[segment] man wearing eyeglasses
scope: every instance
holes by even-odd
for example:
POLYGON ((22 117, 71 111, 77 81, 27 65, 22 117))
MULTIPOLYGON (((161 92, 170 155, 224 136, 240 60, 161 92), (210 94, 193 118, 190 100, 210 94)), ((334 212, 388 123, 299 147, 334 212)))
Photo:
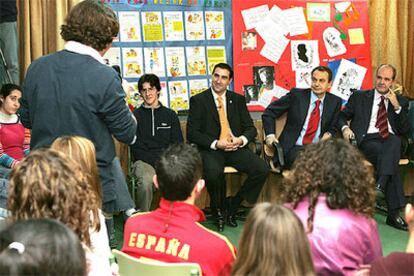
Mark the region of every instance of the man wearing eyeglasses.
POLYGON ((132 157, 135 162, 133 166, 134 174, 136 175, 138 187, 137 192, 137 207, 143 211, 149 211, 153 196, 153 177, 155 174, 154 166, 162 151, 171 144, 183 142, 183 138, 178 117, 174 111, 162 105, 159 99, 161 88, 159 77, 153 74, 145 74, 138 80, 138 87, 144 102, 139 108, 134 111, 134 115, 138 123, 136 135, 137 136, 136 143, 131 145, 132 157))

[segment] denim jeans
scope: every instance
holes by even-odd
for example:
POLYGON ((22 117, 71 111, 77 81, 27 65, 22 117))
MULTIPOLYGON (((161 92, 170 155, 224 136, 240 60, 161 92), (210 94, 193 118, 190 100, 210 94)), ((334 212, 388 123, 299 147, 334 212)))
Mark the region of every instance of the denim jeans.
POLYGON ((0 47, 3 53, 5 60, 7 64, 7 68, 10 73, 13 83, 18 84, 20 83, 19 66, 18 52, 19 50, 18 39, 17 26, 17 22, 5 22, 0 24, 0 47))

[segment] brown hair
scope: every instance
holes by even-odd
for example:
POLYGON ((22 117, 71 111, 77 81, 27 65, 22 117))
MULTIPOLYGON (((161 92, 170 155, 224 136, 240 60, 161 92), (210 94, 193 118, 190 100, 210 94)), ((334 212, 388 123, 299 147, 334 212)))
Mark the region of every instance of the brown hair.
POLYGON ((41 149, 30 152, 32 153, 21 161, 17 167, 11 172, 10 177, 8 200, 8 208, 11 213, 11 220, 15 221, 23 219, 36 218, 50 218, 58 220, 70 227, 87 246, 91 245, 89 229, 92 224, 90 213, 90 205, 93 200, 90 193, 87 178, 79 165, 62 153, 51 149, 41 149))
POLYGON ((89 139, 79 136, 63 136, 58 138, 52 143, 51 148, 66 154, 70 158, 79 164, 88 178, 89 190, 93 191, 92 197, 94 197, 90 204, 90 208, 93 214, 94 219, 95 230, 99 231, 100 227, 99 214, 99 210, 102 206, 102 202, 101 187, 96 160, 96 153, 94 144, 89 139))
POLYGON ((314 270, 310 250, 309 243, 301 222, 295 214, 290 210, 282 206, 269 203, 262 203, 256 205, 249 214, 240 237, 238 257, 233 267, 232 275, 265 275, 269 276, 274 275, 314 275, 314 270))
POLYGON ((319 194, 324 193, 327 197, 327 205, 332 209, 346 208, 356 213, 371 217, 373 216, 375 199, 374 179, 372 169, 359 151, 347 142, 341 139, 329 139, 318 143, 306 146, 294 163, 291 175, 284 180, 287 188, 284 194, 285 201, 292 203, 294 208, 307 196, 309 203, 307 224, 308 232, 312 232, 313 226, 313 220, 315 208, 319 194))
POLYGON ((119 24, 115 14, 108 5, 98 0, 85 0, 73 7, 70 11, 65 20, 65 24, 61 25, 61 36, 66 41, 76 41, 89 46, 99 51, 100 51, 106 48, 108 44, 112 43, 113 38, 117 36, 119 29, 119 24))

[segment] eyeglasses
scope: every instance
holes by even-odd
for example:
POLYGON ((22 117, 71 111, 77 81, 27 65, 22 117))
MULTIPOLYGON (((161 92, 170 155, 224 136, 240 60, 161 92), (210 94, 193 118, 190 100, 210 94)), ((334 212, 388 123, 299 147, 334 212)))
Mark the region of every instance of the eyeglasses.
POLYGON ((157 91, 156 87, 151 87, 149 88, 143 89, 140 91, 141 93, 142 94, 150 92, 156 92, 157 91))

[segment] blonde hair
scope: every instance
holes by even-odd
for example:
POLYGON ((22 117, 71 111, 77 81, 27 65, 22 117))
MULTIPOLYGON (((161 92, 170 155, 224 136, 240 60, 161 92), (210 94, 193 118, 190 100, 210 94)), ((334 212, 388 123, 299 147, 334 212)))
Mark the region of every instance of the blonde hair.
POLYGON ((94 199, 88 191, 88 181, 80 166, 62 153, 51 149, 41 149, 30 152, 32 153, 22 160, 19 164, 11 173, 10 177, 8 201, 8 208, 11 213, 10 217, 12 221, 23 220, 33 218, 46 218, 57 219, 72 229, 87 246, 91 245, 89 230, 92 223, 90 213, 90 204, 94 199))
POLYGON ((90 207, 94 218, 93 221, 93 226, 96 231, 100 230, 99 210, 102 204, 101 187, 96 160, 96 152, 94 144, 89 139, 79 136, 63 136, 58 138, 52 143, 51 148, 63 153, 67 155, 71 159, 78 163, 83 170, 87 177, 89 186, 88 190, 93 192, 93 199, 90 203, 90 207))
POLYGON ((314 270, 308 240, 301 222, 291 210, 282 206, 269 203, 262 203, 256 205, 252 210, 248 217, 240 238, 238 257, 233 267, 232 275, 281 275, 285 276, 302 275, 314 275, 314 270))

